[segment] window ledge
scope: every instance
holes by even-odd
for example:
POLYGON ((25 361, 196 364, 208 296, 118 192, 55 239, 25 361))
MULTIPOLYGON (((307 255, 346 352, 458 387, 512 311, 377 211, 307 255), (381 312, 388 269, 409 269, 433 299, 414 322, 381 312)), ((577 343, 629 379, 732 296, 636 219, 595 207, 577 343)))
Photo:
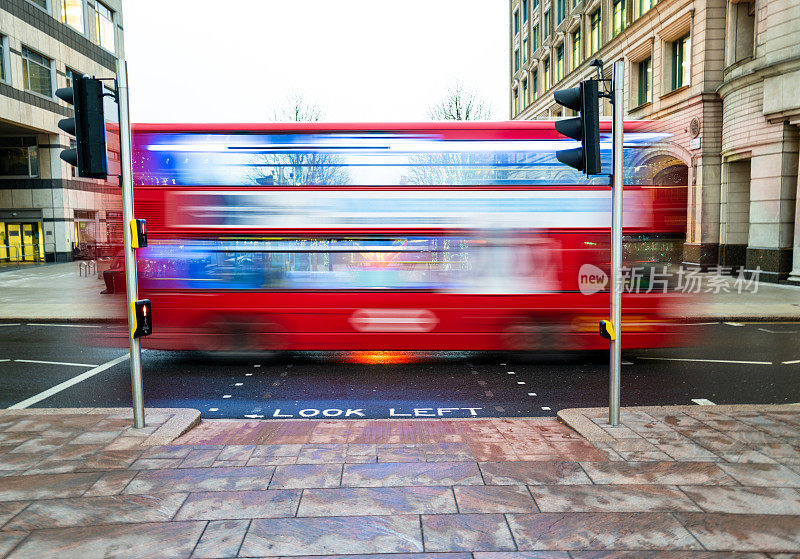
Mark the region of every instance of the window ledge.
POLYGON ((630 109, 628 111, 629 114, 651 106, 652 106, 652 101, 648 101, 630 109))
POLYGON ((679 93, 688 90, 690 87, 690 83, 689 85, 685 85, 673 90, 663 93, 661 96, 662 99, 667 98, 671 96, 679 94, 679 93))
POLYGON ((28 89, 23 89, 24 92, 31 94, 42 99, 48 100, 53 102, 57 102, 57 98, 53 95, 54 96, 48 96, 32 90, 28 89))

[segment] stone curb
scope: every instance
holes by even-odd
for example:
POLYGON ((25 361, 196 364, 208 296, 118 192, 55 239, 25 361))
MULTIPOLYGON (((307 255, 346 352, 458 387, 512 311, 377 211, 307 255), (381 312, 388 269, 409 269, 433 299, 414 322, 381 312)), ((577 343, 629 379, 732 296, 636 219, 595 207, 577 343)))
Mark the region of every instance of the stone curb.
MULTIPOLYGON (((557 412, 557 417, 568 426, 590 442, 612 442, 616 440, 591 420, 591 418, 608 417, 609 408, 605 407, 585 408, 565 409, 557 412)), ((795 411, 800 413, 800 404, 735 404, 731 405, 700 406, 696 405, 661 406, 634 406, 621 408, 621 414, 625 412, 646 412, 656 410, 672 412, 679 412, 696 411, 703 408, 707 411, 728 412, 753 411, 765 412, 784 411, 795 411)))
MULTIPOLYGON (((154 432, 141 443, 144 446, 153 446, 170 444, 174 440, 200 423, 201 414, 199 410, 188 408, 145 408, 145 422, 148 414, 171 414, 172 416, 154 432)), ((133 420, 133 412, 131 408, 39 408, 17 409, 0 409, 0 415, 20 415, 37 416, 64 415, 87 415, 92 414, 113 415, 123 415, 133 420)))

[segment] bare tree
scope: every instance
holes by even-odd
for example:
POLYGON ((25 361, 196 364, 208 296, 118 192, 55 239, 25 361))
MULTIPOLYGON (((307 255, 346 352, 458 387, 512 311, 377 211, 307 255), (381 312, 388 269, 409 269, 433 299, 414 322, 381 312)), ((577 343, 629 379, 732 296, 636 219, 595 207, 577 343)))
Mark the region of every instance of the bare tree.
POLYGON ((475 92, 464 87, 462 83, 458 81, 449 87, 443 98, 429 108, 429 116, 431 120, 454 120, 458 121, 487 120, 491 119, 491 111, 488 106, 475 92))
MULTIPOLYGON (((258 154, 254 163, 254 180, 260 184, 287 186, 341 185, 349 183, 350 177, 342 156, 322 150, 316 150, 308 146, 308 142, 302 142, 306 144, 296 150, 284 149, 279 153, 258 154)), ((294 92, 287 97, 285 101, 273 110, 273 122, 319 122, 324 115, 319 106, 306 100, 300 92, 294 92)), ((290 144, 282 147, 290 148, 290 144)))

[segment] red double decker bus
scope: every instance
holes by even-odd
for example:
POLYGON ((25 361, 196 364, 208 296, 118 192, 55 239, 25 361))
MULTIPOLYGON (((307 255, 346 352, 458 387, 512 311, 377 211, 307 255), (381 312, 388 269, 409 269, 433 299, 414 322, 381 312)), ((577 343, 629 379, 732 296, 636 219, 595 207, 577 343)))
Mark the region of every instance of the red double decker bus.
MULTIPOLYGON (((565 350, 607 348, 597 333, 597 321, 608 316, 611 192, 606 175, 590 179, 556 161, 555 151, 575 145, 556 132, 552 122, 388 124, 136 125, 133 137, 134 193, 136 216, 148 220, 149 247, 138 251, 140 296, 150 298, 157 315, 155 333, 144 342, 150 348, 234 351, 269 350, 565 350)), ((684 241, 686 188, 654 185, 646 154, 661 137, 640 123, 626 124, 624 233, 628 258, 649 266, 670 262, 684 241)), ((658 326, 678 295, 650 287, 623 296, 627 348, 670 344, 658 326)), ((601 122, 601 155, 610 172, 610 126, 601 122)))

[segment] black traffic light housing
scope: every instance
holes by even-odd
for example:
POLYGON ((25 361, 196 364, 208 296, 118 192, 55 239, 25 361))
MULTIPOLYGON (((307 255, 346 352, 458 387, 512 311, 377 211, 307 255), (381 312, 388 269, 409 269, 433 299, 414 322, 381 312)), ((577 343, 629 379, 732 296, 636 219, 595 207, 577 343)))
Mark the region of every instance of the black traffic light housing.
POLYGON ((134 339, 152 334, 152 326, 151 301, 148 299, 143 299, 130 302, 133 311, 134 321, 131 331, 131 338, 134 339))
POLYGON ((58 89, 55 94, 61 99, 73 105, 75 117, 59 120, 58 127, 76 138, 76 147, 63 150, 60 155, 61 159, 78 168, 78 176, 84 177, 106 179, 108 174, 106 146, 106 132, 103 101, 103 86, 101 81, 87 76, 74 77, 72 87, 58 89))
POLYGON ((578 112, 580 116, 569 119, 556 121, 555 127, 558 132, 581 142, 581 148, 556 151, 556 156, 559 161, 589 175, 596 175, 601 173, 601 166, 599 144, 599 100, 598 81, 591 79, 581 82, 578 86, 571 88, 554 92, 554 98, 557 103, 578 112))

